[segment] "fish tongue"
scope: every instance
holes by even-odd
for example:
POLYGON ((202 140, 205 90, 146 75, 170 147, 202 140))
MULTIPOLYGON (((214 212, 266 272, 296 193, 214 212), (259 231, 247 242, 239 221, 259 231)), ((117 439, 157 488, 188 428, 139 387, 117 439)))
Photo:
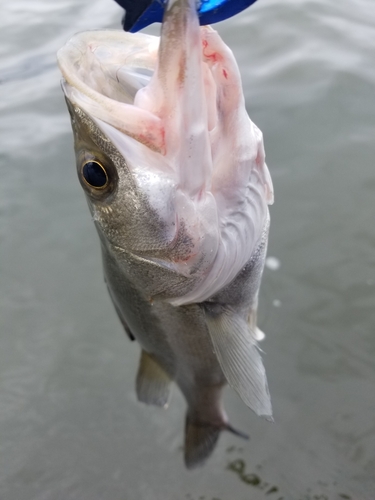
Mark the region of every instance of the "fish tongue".
POLYGON ((195 0, 168 0, 162 25, 157 67, 149 85, 137 93, 135 104, 153 113, 163 120, 165 133, 166 155, 170 158, 175 166, 179 185, 191 198, 201 195, 203 191, 210 188, 212 165, 210 142, 209 138, 207 108, 202 57, 201 35, 195 0))

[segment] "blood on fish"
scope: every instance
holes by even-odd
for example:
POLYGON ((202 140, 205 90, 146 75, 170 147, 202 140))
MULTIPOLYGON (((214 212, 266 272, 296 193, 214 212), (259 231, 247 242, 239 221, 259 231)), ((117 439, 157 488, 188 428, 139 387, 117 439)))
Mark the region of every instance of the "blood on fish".
POLYGON ((209 59, 213 62, 216 62, 223 61, 223 58, 219 53, 215 52, 211 53, 213 54, 208 54, 207 55, 206 50, 208 46, 208 42, 207 40, 203 40, 202 43, 204 48, 203 50, 203 54, 205 58, 209 59))
POLYGON ((166 155, 165 132, 164 127, 160 129, 159 134, 148 133, 142 134, 138 134, 135 136, 136 140, 148 147, 152 150, 159 152, 162 156, 166 155), (155 135, 161 136, 157 144, 155 140, 155 135))
POLYGON ((193 259, 199 254, 197 253, 193 253, 183 257, 172 258, 171 261, 176 264, 180 263, 184 263, 186 264, 193 259))

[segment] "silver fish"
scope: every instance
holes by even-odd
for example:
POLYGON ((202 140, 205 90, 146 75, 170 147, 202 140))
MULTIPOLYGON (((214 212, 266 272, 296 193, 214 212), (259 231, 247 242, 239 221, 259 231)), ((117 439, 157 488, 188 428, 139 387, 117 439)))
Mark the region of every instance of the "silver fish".
POLYGON ((168 0, 160 37, 112 31, 94 31, 75 35, 57 54, 64 80, 63 86, 73 128, 78 175, 101 241, 105 279, 116 310, 130 338, 138 341, 142 349, 136 384, 138 401, 163 407, 168 405, 172 380, 178 385, 188 404, 185 433, 185 463, 189 469, 202 464, 214 449, 221 430, 235 431, 230 425, 222 404, 222 389, 227 382, 236 390, 246 405, 259 414, 271 420, 272 411, 265 372, 257 345, 263 334, 256 325, 258 295, 267 247, 269 220, 268 205, 273 202, 273 186, 265 160, 262 134, 247 115, 239 71, 232 53, 212 27, 199 27, 195 0, 168 0))

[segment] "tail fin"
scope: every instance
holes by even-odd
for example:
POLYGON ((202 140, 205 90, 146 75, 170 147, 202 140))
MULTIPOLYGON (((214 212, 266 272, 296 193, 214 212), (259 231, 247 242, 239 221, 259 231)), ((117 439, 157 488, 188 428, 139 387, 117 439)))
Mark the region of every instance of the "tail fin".
POLYGON ((244 439, 249 439, 249 436, 242 432, 237 430, 228 424, 217 425, 193 420, 187 414, 185 432, 185 445, 184 456, 185 464, 188 469, 193 469, 202 466, 212 453, 217 443, 221 431, 226 430, 244 439))
POLYGON ((185 447, 184 454, 185 464, 188 469, 192 469, 201 466, 212 453, 218 440, 222 428, 208 423, 196 422, 192 421, 188 415, 186 419, 185 436, 185 447))

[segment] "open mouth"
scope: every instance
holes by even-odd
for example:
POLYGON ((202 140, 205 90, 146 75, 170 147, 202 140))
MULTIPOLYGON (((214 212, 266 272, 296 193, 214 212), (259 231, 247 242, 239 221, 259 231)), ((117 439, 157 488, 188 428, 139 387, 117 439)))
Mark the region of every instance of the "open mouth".
POLYGON ((59 65, 64 78, 63 87, 66 96, 70 101, 83 109, 91 116, 111 125, 122 132, 144 144, 154 151, 164 152, 163 129, 160 119, 149 112, 134 106, 134 100, 138 91, 149 84, 156 64, 159 41, 158 37, 135 34, 129 34, 117 31, 94 31, 77 34, 58 52, 59 65))

